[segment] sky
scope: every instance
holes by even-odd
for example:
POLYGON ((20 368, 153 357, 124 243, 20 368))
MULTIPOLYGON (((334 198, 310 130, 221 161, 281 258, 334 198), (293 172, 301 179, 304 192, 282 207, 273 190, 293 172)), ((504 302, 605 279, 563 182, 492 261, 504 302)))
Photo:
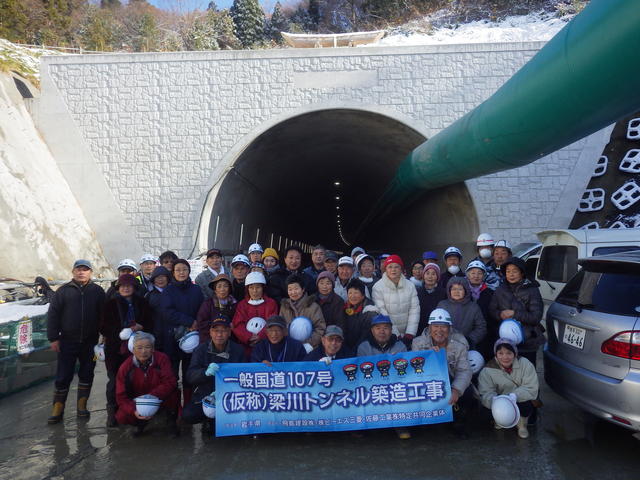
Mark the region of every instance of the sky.
MULTIPOLYGON (((148 0, 150 3, 159 8, 175 11, 176 10, 182 12, 197 9, 203 10, 207 8, 210 0, 148 0)), ((267 13, 271 13, 276 2, 276 0, 259 0, 259 2, 263 8, 267 13)), ((234 0, 214 0, 219 9, 229 8, 232 4, 234 0)), ((297 0, 280 0, 282 5, 297 3, 297 0)))

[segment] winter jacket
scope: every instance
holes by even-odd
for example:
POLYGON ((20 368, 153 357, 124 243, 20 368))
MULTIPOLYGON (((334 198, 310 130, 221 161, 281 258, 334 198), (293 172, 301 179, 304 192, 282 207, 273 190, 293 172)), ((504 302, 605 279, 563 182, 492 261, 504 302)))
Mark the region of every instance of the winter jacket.
POLYGON ((280 314, 287 322, 288 326, 294 318, 301 316, 311 319, 313 330, 310 338, 305 340, 303 343, 309 343, 315 348, 321 344, 321 339, 326 329, 326 323, 321 308, 314 300, 313 296, 310 296, 305 293, 295 304, 288 298, 281 300, 280 314))
MULTIPOLYGON (((368 338, 359 345, 357 349, 357 357, 385 354, 392 354, 406 352, 407 349, 404 343, 398 340, 397 336, 393 334, 387 344, 381 345, 376 342, 376 341, 370 332, 368 338)), ((411 288, 415 290, 414 286, 410 284, 411 288)))
POLYGON ((317 270, 313 264, 303 269, 303 273, 304 273, 308 275, 312 278, 314 282, 316 282, 318 275, 323 271, 325 271, 324 267, 323 269, 317 270))
POLYGON ((245 298, 246 294, 246 290, 245 286, 244 281, 240 282, 233 278, 232 281, 231 291, 231 295, 237 300, 239 301, 245 298))
POLYGON ((371 300, 365 298, 361 305, 353 306, 346 304, 343 307, 342 318, 340 323, 338 324, 343 330, 346 345, 355 351, 361 343, 367 339, 370 333, 371 327, 371 320, 379 314, 379 309, 375 306, 371 300), (357 313, 348 314, 347 309, 355 310, 357 313))
POLYGON ((403 276, 401 276, 397 285, 392 282, 385 273, 380 280, 373 287, 373 301, 383 315, 388 315, 391 319, 393 323, 393 333, 397 335, 409 334, 415 336, 417 335, 420 316, 420 309, 418 295, 415 286, 403 276))
MULTIPOLYGON (((251 353, 249 341, 253 334, 245 328, 249 320, 254 317, 259 317, 266 320, 270 317, 278 314, 278 307, 275 301, 265 295, 263 298, 264 302, 259 305, 254 305, 250 304, 248 299, 244 299, 237 304, 232 324, 232 330, 235 338, 245 349, 245 353, 248 357, 251 353)), ((260 339, 266 339, 266 328, 257 334, 260 339)))
MULTIPOLYGON (((320 345, 310 352, 304 357, 303 361, 318 361, 323 358, 327 356, 325 352, 324 347, 320 345)), ((332 359, 342 359, 354 357, 354 352, 343 343, 342 347, 340 349, 332 359)))
POLYGON ((446 288, 450 279, 455 277, 456 278, 466 278, 465 274, 464 273, 461 267, 461 271, 454 275, 448 272, 448 271, 445 266, 442 271, 438 284, 438 285, 446 290, 446 288))
POLYGON ((143 292, 143 296, 145 295, 152 290, 153 290, 153 284, 150 277, 146 277, 141 273, 139 273, 136 277, 136 279, 141 286, 143 288, 139 289, 143 292))
POLYGON ((492 317, 499 325, 502 320, 499 313, 503 310, 514 310, 514 318, 522 324, 525 337, 524 343, 518 346, 519 351, 524 352, 536 351, 539 346, 545 343, 544 329, 540 322, 543 314, 543 301, 536 281, 526 279, 518 284, 510 284, 506 281, 495 291, 490 303, 490 313, 492 317))
POLYGON ((203 295, 200 288, 188 279, 181 282, 174 282, 169 284, 164 290, 161 296, 161 307, 166 313, 166 318, 167 322, 163 336, 165 341, 163 347, 163 351, 171 356, 177 354, 177 344, 175 340, 175 330, 181 327, 188 329, 195 323, 198 311, 204 299, 203 295))
POLYGON ((100 318, 105 301, 105 292, 100 286, 90 281, 87 285, 81 286, 71 280, 57 289, 48 308, 47 333, 48 340, 52 342, 60 340, 72 342, 80 342, 93 344, 97 343, 100 318))
POLYGON ((216 351, 211 341, 199 345, 192 354, 191 361, 187 373, 187 382, 194 387, 192 401, 196 403, 201 402, 203 398, 207 396, 215 390, 215 376, 206 376, 205 373, 208 367, 212 363, 242 363, 247 362, 243 347, 230 340, 229 340, 224 351, 220 352, 216 351))
POLYGON ((518 403, 529 401, 537 398, 539 387, 538 377, 535 368, 531 362, 523 357, 518 357, 514 359, 511 373, 507 373, 499 364, 495 358, 488 362, 479 375, 478 382, 478 387, 482 403, 486 408, 491 408, 492 399, 498 395, 506 395, 512 393, 516 394, 518 403))
MULTIPOLYGON (((213 274, 211 270, 207 267, 200 273, 196 276, 195 282, 201 289, 205 299, 211 298, 213 295, 213 290, 209 286, 210 282, 214 280, 216 275, 213 274)), ((220 273, 224 273, 224 267, 221 267, 220 273)))
POLYGON ((373 300, 373 286, 379 281, 379 277, 374 277, 370 279, 366 279, 362 276, 358 276, 357 278, 362 281, 365 286, 365 295, 367 299, 373 300), (369 280, 371 281, 366 281, 369 280))
MULTIPOLYGON (((461 395, 467 388, 470 385, 473 373, 468 358, 468 352, 469 348, 466 338, 461 334, 451 329, 446 351, 447 362, 448 366, 448 372, 451 379, 451 387, 456 389, 461 395)), ((412 351, 433 350, 433 341, 427 330, 422 335, 413 339, 412 346, 412 351)))
POLYGON ((493 290, 484 283, 478 299, 474 300, 480 308, 485 320, 487 331, 485 336, 475 347, 476 350, 480 352, 487 361, 494 357, 493 348, 494 344, 498 337, 498 329, 499 323, 494 320, 491 314, 490 305, 491 300, 494 294, 493 290))
POLYGON ((486 334, 486 323, 479 306, 471 300, 469 286, 466 278, 452 277, 449 282, 446 290, 448 298, 438 303, 438 308, 444 308, 451 316, 454 329, 465 336, 469 344, 471 349, 475 349, 477 344, 482 341, 486 334), (460 301, 455 301, 451 299, 450 291, 452 285, 459 284, 463 286, 465 293, 464 298, 460 301))
POLYGON ((223 305, 219 303, 215 295, 206 299, 202 304, 197 314, 197 328, 200 338, 200 344, 210 340, 209 329, 210 321, 219 315, 223 315, 228 316, 229 320, 233 320, 235 314, 237 303, 235 299, 231 296, 227 296, 227 303, 223 305))
POLYGON ((262 362, 266 360, 270 362, 295 362, 303 360, 307 353, 302 343, 288 336, 286 336, 278 345, 272 345, 268 339, 264 339, 257 343, 251 354, 251 362, 262 362))
POLYGON ((101 317, 99 332, 103 336, 105 348, 105 362, 108 371, 116 371, 124 359, 130 355, 126 341, 121 340, 119 336, 120 331, 124 328, 131 327, 136 323, 142 326, 144 332, 153 333, 153 320, 151 314, 151 310, 148 303, 144 298, 134 295, 131 298, 131 303, 133 310, 133 318, 128 320, 128 302, 118 294, 115 297, 105 303, 101 317))
POLYGON ((441 287, 436 285, 430 292, 425 289, 424 284, 419 288, 417 290, 420 308, 420 318, 417 333, 420 336, 428 324, 428 319, 431 312, 436 309, 439 302, 448 298, 447 297, 446 290, 441 287))
POLYGON ((310 295, 314 294, 317 290, 315 280, 309 275, 301 271, 294 272, 290 271, 285 268, 279 268, 270 274, 267 285, 267 295, 275 300, 279 304, 283 299, 288 297, 288 290, 286 282, 287 278, 294 273, 302 276, 304 283, 304 289, 307 294, 310 295))
POLYGON ((168 316, 166 311, 162 308, 161 301, 162 292, 155 287, 144 296, 150 308, 153 326, 153 332, 152 332, 156 339, 155 346, 156 344, 156 350, 164 351, 165 339, 165 333, 168 328, 168 316))
POLYGON ((118 409, 127 414, 133 415, 136 410, 134 399, 139 396, 147 394, 154 395, 162 400, 166 400, 177 393, 177 381, 172 370, 170 359, 164 353, 155 351, 152 357, 151 364, 145 369, 141 368, 134 356, 128 357, 121 366, 118 371, 116 379, 116 398, 118 409))
POLYGON ((344 285, 342 282, 339 278, 336 278, 334 285, 334 293, 337 294, 345 303, 348 299, 347 290, 347 286, 350 282, 348 280, 344 285))
POLYGON ((341 321, 344 302, 341 297, 334 293, 332 291, 326 299, 320 299, 319 294, 315 294, 312 298, 321 307, 326 326, 337 324, 341 321))

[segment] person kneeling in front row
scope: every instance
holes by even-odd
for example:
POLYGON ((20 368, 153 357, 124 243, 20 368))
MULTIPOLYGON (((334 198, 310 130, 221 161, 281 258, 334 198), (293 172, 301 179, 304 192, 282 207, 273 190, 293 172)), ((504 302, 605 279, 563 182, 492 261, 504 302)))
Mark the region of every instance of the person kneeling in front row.
POLYGON ((118 406, 116 418, 118 424, 136 425, 135 437, 141 434, 152 416, 143 416, 137 410, 135 398, 145 395, 151 395, 162 401, 160 408, 166 412, 168 430, 173 437, 179 434, 176 421, 178 409, 177 382, 171 366, 171 362, 168 356, 162 353, 154 351, 155 337, 149 333, 139 332, 135 336, 133 348, 133 356, 128 357, 120 367, 116 379, 116 399, 118 406))
POLYGON ((251 354, 251 361, 264 363, 270 366, 275 362, 291 362, 302 361, 306 355, 306 351, 302 343, 292 338, 287 335, 287 323, 284 317, 277 315, 273 315, 267 319, 265 328, 267 333, 267 338, 260 341, 256 344, 251 354))
POLYGON ((354 356, 352 351, 344 344, 344 334, 342 329, 336 325, 329 325, 326 329, 321 339, 321 344, 305 356, 304 361, 323 361, 327 364, 330 364, 332 360, 349 358, 354 356))
POLYGON ((218 364, 225 363, 242 363, 246 361, 244 348, 231 340, 231 321, 227 316, 220 314, 211 321, 209 328, 210 341, 200 344, 193 352, 187 374, 188 382, 195 387, 191 401, 183 410, 182 415, 183 422, 191 424, 202 423, 204 432, 211 432, 212 422, 205 417, 202 407, 202 399, 211 394, 215 389, 215 374, 219 368, 218 364))

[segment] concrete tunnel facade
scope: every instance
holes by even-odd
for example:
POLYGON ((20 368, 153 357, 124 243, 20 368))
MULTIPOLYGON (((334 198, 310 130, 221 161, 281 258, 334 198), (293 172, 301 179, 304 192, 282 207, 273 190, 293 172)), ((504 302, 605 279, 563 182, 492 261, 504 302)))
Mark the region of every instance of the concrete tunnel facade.
POLYGON ((426 194, 415 205, 385 223, 356 237, 356 229, 376 202, 405 155, 426 139, 424 135, 402 121, 383 114, 366 110, 335 108, 300 114, 279 122, 258 135, 237 155, 217 191, 210 209, 205 209, 202 216, 208 216, 207 244, 227 251, 244 250, 253 242, 280 249, 293 243, 312 245, 318 242, 338 251, 349 251, 355 244, 361 244, 370 250, 399 252, 408 258, 416 257, 425 247, 441 250, 452 244, 464 246, 478 234, 478 220, 472 199, 464 183, 457 184, 426 194))

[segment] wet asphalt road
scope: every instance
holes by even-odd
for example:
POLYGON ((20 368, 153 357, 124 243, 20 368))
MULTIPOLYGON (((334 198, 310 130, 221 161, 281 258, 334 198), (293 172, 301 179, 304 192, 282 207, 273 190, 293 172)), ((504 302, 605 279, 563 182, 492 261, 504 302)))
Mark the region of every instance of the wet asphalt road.
POLYGON ((490 478, 549 479, 640 479, 640 443, 627 430, 590 418, 543 386, 542 397, 545 403, 539 423, 528 440, 520 440, 513 429, 496 431, 491 427, 488 415, 476 415, 470 424, 472 436, 465 440, 458 439, 448 424, 412 428, 413 439, 400 441, 392 430, 369 431, 363 438, 356 438, 348 433, 262 435, 257 440, 250 437, 204 438, 199 427, 182 427, 182 437, 172 440, 167 437, 162 424, 152 425, 145 437, 133 438, 127 427, 107 431, 104 395, 105 373, 101 363, 96 371, 96 381, 89 405, 92 415, 90 421, 78 421, 75 416, 75 390, 70 394, 64 423, 53 426, 45 424, 50 411, 52 381, 0 400, 0 479, 147 479, 154 480, 179 478, 272 479, 296 478, 315 479, 333 478, 392 479, 483 479, 490 478))

